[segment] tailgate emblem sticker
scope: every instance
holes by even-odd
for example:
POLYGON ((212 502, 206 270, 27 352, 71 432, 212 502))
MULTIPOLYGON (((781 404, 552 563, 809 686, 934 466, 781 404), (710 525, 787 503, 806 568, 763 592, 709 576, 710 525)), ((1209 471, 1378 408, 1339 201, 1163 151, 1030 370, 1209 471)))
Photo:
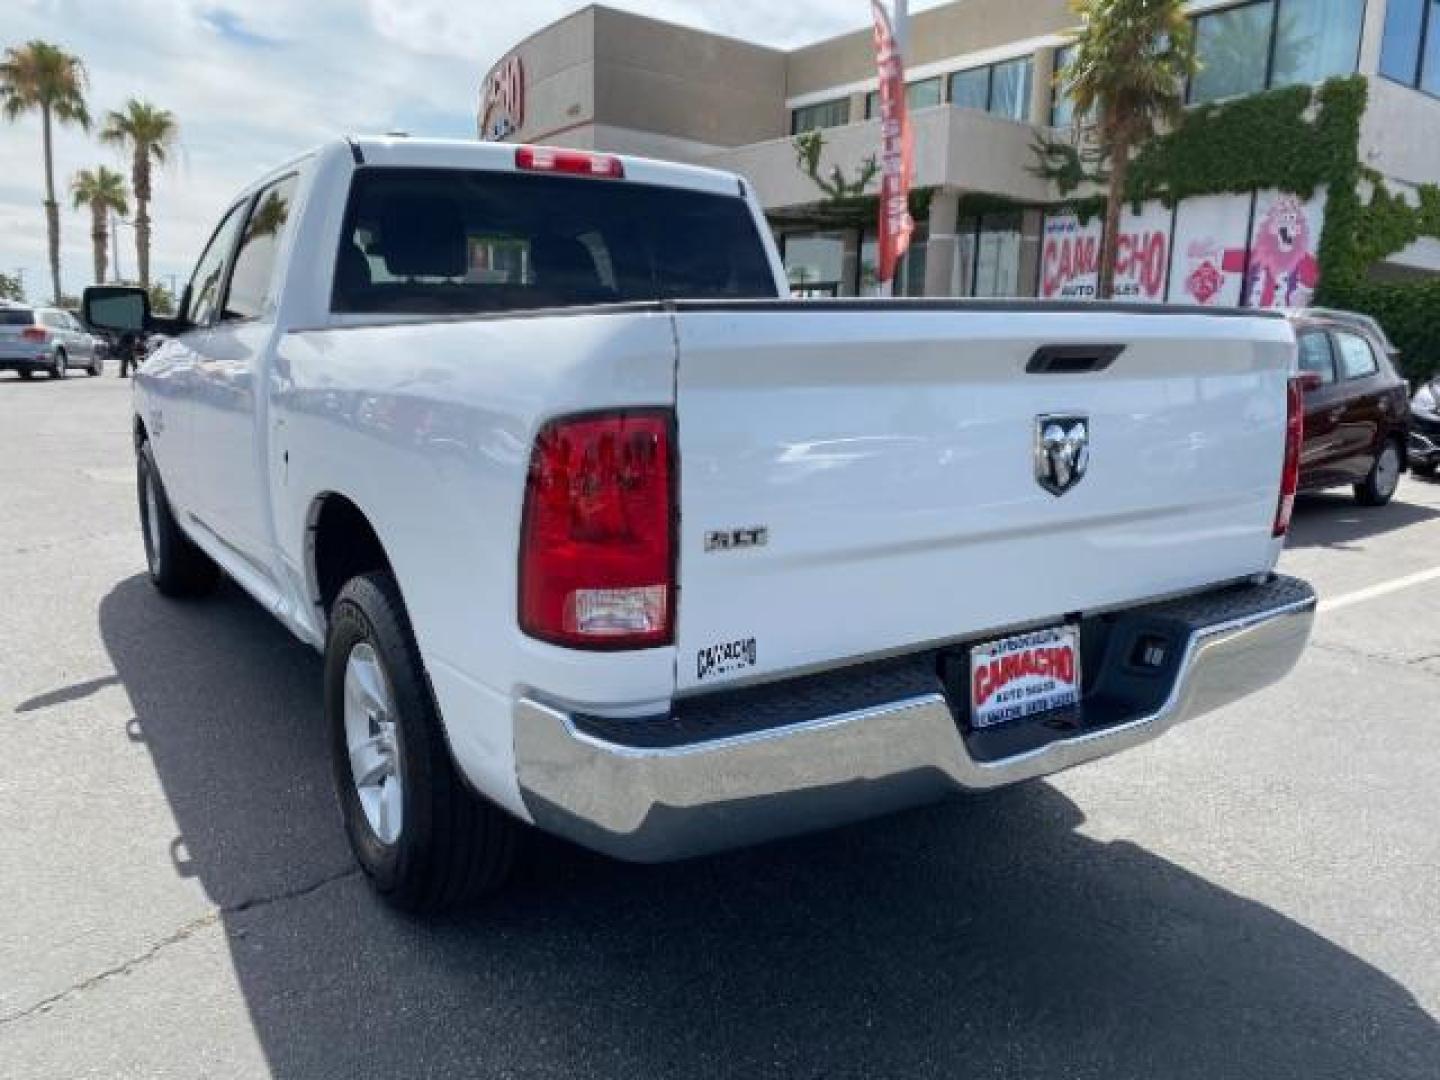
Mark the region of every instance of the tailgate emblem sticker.
POLYGON ((1065 494, 1082 480, 1088 468, 1090 454, 1088 417, 1082 414, 1047 414, 1036 417, 1034 456, 1035 475, 1040 486, 1057 497, 1065 494))
POLYGON ((768 542, 768 527, 762 526, 710 531, 705 533, 704 548, 705 552, 726 551, 767 546, 768 542))

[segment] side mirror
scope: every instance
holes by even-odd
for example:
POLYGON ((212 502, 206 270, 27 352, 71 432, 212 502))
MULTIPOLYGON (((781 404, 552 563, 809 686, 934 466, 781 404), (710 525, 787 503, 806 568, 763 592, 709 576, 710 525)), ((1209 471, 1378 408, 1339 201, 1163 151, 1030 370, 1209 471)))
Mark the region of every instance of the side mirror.
POLYGON ((1324 385, 1323 378, 1319 373, 1311 371, 1305 371, 1296 376, 1303 393, 1308 393, 1318 389, 1324 385))
POLYGON ((92 286, 84 290, 81 309, 83 321, 92 327, 123 333, 142 333, 151 329, 153 325, 148 293, 145 289, 133 286, 92 286))

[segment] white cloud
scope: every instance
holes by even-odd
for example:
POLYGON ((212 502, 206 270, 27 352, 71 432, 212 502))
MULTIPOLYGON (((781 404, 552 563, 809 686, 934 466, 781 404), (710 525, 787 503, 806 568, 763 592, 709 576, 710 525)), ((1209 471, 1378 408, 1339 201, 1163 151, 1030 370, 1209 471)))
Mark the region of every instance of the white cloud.
MULTIPOLYGON (((399 125, 418 134, 470 137, 478 83, 486 69, 521 38, 582 5, 575 0, 186 0, 11 0, 0 28, 0 48, 43 37, 83 57, 91 77, 89 103, 96 120, 134 95, 175 111, 181 125, 182 150, 156 180, 154 271, 183 279, 228 198, 258 173, 337 133, 384 131, 399 125)), ((863 26, 869 16, 865 0, 730 0, 722 5, 711 0, 618 0, 617 7, 778 46, 789 46, 863 26)), ((32 296, 48 295, 39 118, 0 126, 0 271, 23 269, 32 296)), ((73 293, 89 282, 91 262, 88 213, 72 211, 63 192, 62 259, 65 288, 73 293)), ((115 152, 76 129, 61 129, 55 147, 57 192, 79 168, 123 164, 115 152)), ((122 266, 134 273, 133 237, 122 227, 122 266)))

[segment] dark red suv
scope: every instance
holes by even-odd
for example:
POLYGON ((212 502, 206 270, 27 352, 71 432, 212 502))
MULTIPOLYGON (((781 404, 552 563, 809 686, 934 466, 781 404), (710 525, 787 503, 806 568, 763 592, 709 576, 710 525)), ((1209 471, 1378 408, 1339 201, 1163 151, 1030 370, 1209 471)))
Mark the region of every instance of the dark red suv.
POLYGON ((1379 507, 1391 501, 1406 465, 1409 395, 1408 385, 1394 370, 1392 350, 1382 331, 1368 317, 1339 312, 1303 311, 1290 316, 1299 343, 1300 371, 1306 383, 1304 446, 1301 459, 1300 489, 1309 491, 1351 485, 1360 504, 1379 507))

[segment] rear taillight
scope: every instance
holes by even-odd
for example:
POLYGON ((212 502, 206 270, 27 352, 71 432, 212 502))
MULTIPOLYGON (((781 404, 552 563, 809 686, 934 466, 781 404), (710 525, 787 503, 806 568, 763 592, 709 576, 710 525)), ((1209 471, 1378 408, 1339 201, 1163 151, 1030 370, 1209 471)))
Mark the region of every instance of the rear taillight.
POLYGON ((660 410, 638 410, 560 419, 544 426, 537 437, 529 468, 520 545, 519 623, 525 634, 560 645, 592 649, 644 648, 672 643, 674 612, 674 533, 671 413, 660 410))
POLYGON ((1299 483, 1300 463, 1304 434, 1304 384, 1300 378, 1291 378, 1287 390, 1287 410, 1284 458, 1279 499, 1272 533, 1273 537, 1283 537, 1288 533, 1299 483))
POLYGON ((26 327, 21 334, 22 339, 29 342, 44 343, 49 340, 49 333, 47 329, 40 327, 26 327))
POLYGON ((614 179, 623 179, 625 174, 623 164, 620 159, 611 155, 548 147, 532 146, 520 146, 516 152, 516 167, 522 170, 560 173, 614 179))

